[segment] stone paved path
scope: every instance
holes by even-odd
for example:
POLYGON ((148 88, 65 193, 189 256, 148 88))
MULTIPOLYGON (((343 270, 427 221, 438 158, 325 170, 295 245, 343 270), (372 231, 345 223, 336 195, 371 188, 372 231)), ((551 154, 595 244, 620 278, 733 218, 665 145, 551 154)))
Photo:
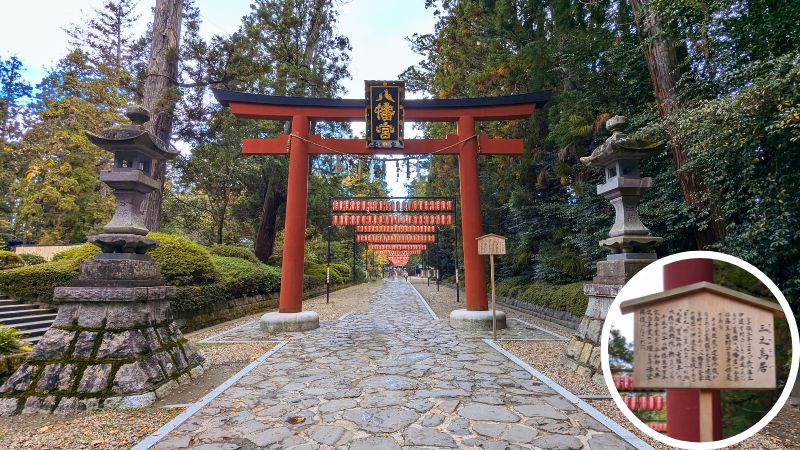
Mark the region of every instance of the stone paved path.
POLYGON ((505 449, 531 448, 556 449, 632 449, 617 436, 482 341, 482 335, 454 330, 444 321, 434 321, 416 297, 409 283, 388 281, 373 295, 368 312, 350 314, 344 320, 326 322, 319 330, 291 335, 285 346, 160 441, 154 448, 241 449, 267 448, 294 449, 339 448, 361 449, 468 448, 505 449))

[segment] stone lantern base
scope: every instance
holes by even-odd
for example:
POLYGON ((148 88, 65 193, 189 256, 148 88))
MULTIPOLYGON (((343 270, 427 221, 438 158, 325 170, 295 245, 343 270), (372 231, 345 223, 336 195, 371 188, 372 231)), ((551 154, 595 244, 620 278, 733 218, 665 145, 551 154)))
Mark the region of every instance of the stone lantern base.
POLYGON ((0 416, 21 413, 67 413, 106 407, 133 408, 147 406, 176 386, 189 382, 204 372, 204 360, 193 345, 186 340, 168 314, 169 298, 175 295, 175 287, 162 285, 159 265, 146 256, 131 254, 101 254, 97 259, 82 263, 80 276, 73 286, 56 288, 54 298, 60 304, 55 322, 33 349, 28 359, 0 388, 0 416))

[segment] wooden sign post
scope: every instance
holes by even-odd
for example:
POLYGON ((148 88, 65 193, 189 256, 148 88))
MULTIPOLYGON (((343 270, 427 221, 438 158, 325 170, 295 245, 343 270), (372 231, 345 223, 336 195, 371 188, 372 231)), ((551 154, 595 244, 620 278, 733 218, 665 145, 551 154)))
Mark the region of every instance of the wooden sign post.
POLYGON ((634 376, 637 388, 648 389, 680 388, 700 389, 700 441, 713 441, 712 414, 712 396, 715 389, 776 389, 774 345, 774 316, 784 316, 781 308, 778 304, 708 282, 699 282, 651 295, 622 302, 620 306, 623 313, 634 312, 634 376))
POLYGON ((490 255, 490 275, 491 293, 492 315, 492 322, 493 340, 496 340, 496 314, 495 291, 494 266, 494 255, 502 255, 506 254, 505 237, 491 233, 477 238, 478 244, 478 255, 490 255))

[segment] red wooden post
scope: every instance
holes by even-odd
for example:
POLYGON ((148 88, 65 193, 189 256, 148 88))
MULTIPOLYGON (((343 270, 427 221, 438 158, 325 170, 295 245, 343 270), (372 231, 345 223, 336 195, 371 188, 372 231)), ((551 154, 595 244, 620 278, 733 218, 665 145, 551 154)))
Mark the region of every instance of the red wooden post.
MULTIPOLYGON (((667 435, 676 439, 693 442, 700 442, 700 389, 667 389, 666 403, 667 415, 667 435)), ((688 259, 665 265, 663 270, 664 290, 670 289, 703 281, 713 282, 713 259, 688 259)), ((720 394, 719 390, 713 390, 713 440, 722 440, 722 422, 720 394)))
MULTIPOLYGON (((471 138, 462 144, 459 153, 459 168, 462 220, 462 240, 463 244, 466 302, 466 309, 470 311, 487 311, 488 307, 484 258, 478 254, 477 240, 483 233, 481 216, 479 182, 478 175, 477 142, 475 138, 471 138)), ((458 122, 458 141, 466 140, 475 134, 475 122, 472 116, 460 116, 458 122)))
MULTIPOLYGON (((307 143, 298 139, 292 139, 289 157, 289 172, 287 188, 286 215, 285 219, 283 257, 281 271, 281 284, 279 302, 279 313, 294 313, 302 311, 304 259, 304 248, 307 206, 307 185, 309 160, 307 150, 307 143)), ((304 116, 293 116, 291 123, 292 133, 307 140, 309 136, 309 119, 304 116)))

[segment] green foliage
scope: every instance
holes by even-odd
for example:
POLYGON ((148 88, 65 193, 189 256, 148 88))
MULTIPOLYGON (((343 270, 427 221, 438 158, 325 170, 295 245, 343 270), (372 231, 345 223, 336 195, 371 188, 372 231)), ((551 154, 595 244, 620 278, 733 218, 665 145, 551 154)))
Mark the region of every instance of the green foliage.
POLYGON ((58 253, 53 256, 52 261, 59 261, 70 260, 78 262, 86 260, 93 259, 98 254, 102 252, 99 247, 91 243, 86 243, 79 246, 68 249, 58 253))
POLYGON ((628 342, 618 329, 611 327, 608 348, 610 369, 613 373, 621 370, 632 370, 633 358, 633 344, 628 342))
POLYGON ((314 289, 325 285, 326 279, 326 269, 325 265, 313 264, 306 264, 306 267, 304 271, 304 289, 314 289))
POLYGON ((17 329, 3 325, 0 325, 0 355, 15 353, 28 348, 28 346, 21 338, 20 334, 17 329))
POLYGON ((0 270, 3 270, 18 267, 24 265, 24 260, 20 256, 13 252, 4 250, 0 250, 0 270))
POLYGON ((210 251, 212 255, 240 258, 255 263, 260 263, 260 262, 254 253, 249 248, 242 246, 227 244, 220 244, 212 247, 210 251))
POLYGON ((342 263, 331 263, 331 267, 332 271, 336 271, 342 278, 346 282, 351 280, 352 274, 352 269, 350 265, 342 263))
POLYGON ((496 285, 496 291, 498 295, 514 298, 540 306, 568 312, 581 318, 586 310, 588 300, 583 291, 583 282, 560 285, 539 282, 525 283, 522 277, 513 277, 499 281, 496 285))
POLYGON ((18 255, 24 262, 27 266, 44 263, 46 260, 45 258, 39 255, 27 253, 22 253, 18 255))
POLYGON ((23 267, 0 271, 0 291, 16 299, 27 301, 51 302, 54 288, 60 286, 67 286, 78 274, 79 260, 69 259, 64 259, 23 267))
POLYGON ((219 272, 219 281, 209 284, 186 286, 178 286, 176 290, 176 296, 169 305, 174 312, 181 313, 199 312, 207 308, 215 302, 239 298, 244 296, 265 295, 278 291, 280 284, 280 269, 259 263, 254 263, 240 258, 212 255, 212 260, 219 272))
POLYGON ((147 236, 158 241, 158 246, 147 253, 160 264, 163 277, 167 284, 179 286, 185 286, 212 283, 218 279, 219 275, 213 261, 209 249, 182 236, 159 233, 149 233, 147 236))

